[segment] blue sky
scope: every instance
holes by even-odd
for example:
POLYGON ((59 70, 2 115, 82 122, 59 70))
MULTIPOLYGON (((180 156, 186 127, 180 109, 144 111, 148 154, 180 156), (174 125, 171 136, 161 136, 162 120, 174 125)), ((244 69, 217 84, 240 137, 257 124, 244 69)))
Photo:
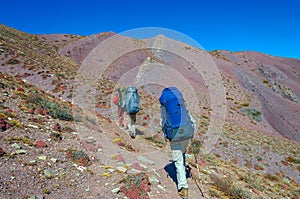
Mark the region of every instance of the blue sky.
POLYGON ((107 31, 119 33, 132 29, 144 27, 156 27, 165 28, 177 31, 190 37, 196 41, 207 50, 214 50, 219 49, 223 50, 238 51, 248 50, 261 52, 277 56, 300 58, 300 0, 294 0, 192 0, 181 1, 173 0, 129 0, 125 1, 107 0, 63 1, 53 0, 49 1, 11 0, 0 0, 0 23, 30 33, 67 33, 83 35, 89 35, 107 31))

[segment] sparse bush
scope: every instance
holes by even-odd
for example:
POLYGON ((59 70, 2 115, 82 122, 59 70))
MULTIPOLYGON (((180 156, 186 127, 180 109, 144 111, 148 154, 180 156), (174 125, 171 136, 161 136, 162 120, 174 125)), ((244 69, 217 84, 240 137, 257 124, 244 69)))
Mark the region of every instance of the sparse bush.
POLYGON ((218 189, 231 198, 237 198, 235 199, 244 198, 249 198, 249 194, 245 191, 238 185, 231 180, 232 179, 226 178, 221 178, 215 175, 211 175, 211 179, 213 180, 214 184, 218 189))
POLYGON ((43 100, 42 103, 42 108, 46 109, 49 114, 50 115, 54 118, 57 118, 62 120, 71 121, 73 120, 73 117, 70 112, 72 111, 67 107, 63 107, 59 104, 57 102, 53 102, 45 100, 43 100))
POLYGON ((146 137, 145 139, 153 143, 159 147, 162 148, 165 144, 164 139, 159 136, 159 134, 154 135, 149 137, 146 137))
POLYGON ((264 85, 265 84, 269 84, 268 80, 263 80, 264 85))
POLYGON ((14 65, 18 64, 21 62, 19 60, 12 58, 8 60, 5 64, 14 65))
POLYGON ((92 163, 91 162, 87 154, 82 151, 75 150, 71 149, 68 149, 66 155, 66 156, 72 160, 72 162, 73 162, 82 166, 88 166, 92 163))
POLYGON ((145 173, 137 173, 139 174, 135 174, 127 176, 119 182, 125 184, 121 187, 120 191, 125 194, 125 195, 131 199, 149 199, 149 197, 147 193, 151 191, 150 187, 150 183, 148 175, 145 173))
POLYGON ((51 101, 45 98, 41 97, 42 96, 38 93, 33 93, 28 96, 26 101, 30 107, 35 108, 45 109, 53 118, 57 118, 62 120, 71 121, 73 120, 73 116, 71 114, 71 110, 69 107, 65 106, 62 105, 55 101, 51 101))
POLYGON ((220 193, 221 192, 212 188, 209 189, 209 194, 211 197, 222 198, 222 194, 220 193))
POLYGON ((265 170, 265 169, 262 165, 256 164, 255 166, 254 164, 254 169, 257 170, 265 170))
POLYGON ((296 157, 288 156, 289 157, 285 158, 285 162, 286 161, 291 163, 300 164, 300 159, 294 158, 296 157))
POLYGON ((10 123, 10 125, 18 127, 21 127, 22 126, 20 122, 16 120, 12 120, 8 123, 10 123))
POLYGON ((34 144, 29 138, 25 137, 16 137, 12 136, 6 139, 6 141, 10 143, 17 142, 22 142, 23 144, 27 144, 29 146, 33 146, 34 144))
POLYGON ((259 162, 263 160, 263 158, 262 157, 257 155, 256 158, 258 162, 259 160, 259 162))
POLYGON ((43 190, 42 188, 42 193, 46 194, 50 194, 51 192, 49 189, 45 188, 43 190))
POLYGON ((270 174, 266 174, 265 177, 266 178, 272 181, 279 181, 280 179, 278 176, 270 174))
POLYGON ((137 150, 131 146, 131 145, 126 142, 124 142, 121 138, 117 138, 112 141, 117 144, 119 146, 125 149, 125 150, 133 152, 137 150))
POLYGON ((248 183, 248 185, 260 191, 263 191, 264 189, 265 188, 261 185, 265 184, 263 183, 261 178, 255 175, 247 173, 247 174, 240 176, 240 178, 239 179, 247 183, 248 183))
POLYGON ((199 140, 193 139, 191 144, 188 150, 189 152, 190 150, 192 154, 199 154, 200 153, 201 143, 199 140))
POLYGON ((262 116, 261 112, 255 109, 243 109, 242 112, 246 115, 252 119, 253 119, 258 122, 261 122, 262 120, 262 116))
POLYGON ((207 154, 209 155, 206 155, 203 157, 204 161, 210 163, 210 165, 215 166, 219 166, 220 164, 220 162, 218 158, 214 155, 207 154))
POLYGON ((249 106, 249 102, 245 102, 241 104, 241 106, 248 107, 249 106))

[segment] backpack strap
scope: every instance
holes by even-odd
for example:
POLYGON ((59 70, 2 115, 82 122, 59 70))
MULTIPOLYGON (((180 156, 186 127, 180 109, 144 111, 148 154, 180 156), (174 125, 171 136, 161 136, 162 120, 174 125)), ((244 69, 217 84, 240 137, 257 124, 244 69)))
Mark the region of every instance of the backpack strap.
MULTIPOLYGON (((166 118, 167 120, 168 119, 169 124, 167 124, 171 126, 169 127, 172 127, 171 119, 170 118, 170 114, 168 113, 168 109, 166 105, 166 100, 164 100, 164 105, 166 113, 166 118)), ((166 120, 164 120, 166 121, 168 121, 166 120)))
POLYGON ((164 100, 165 116, 164 128, 166 128, 165 133, 165 137, 168 137, 166 138, 171 139, 171 136, 173 135, 171 135, 173 131, 172 127, 172 123, 170 118, 170 114, 168 113, 168 109, 166 105, 166 100, 164 100))

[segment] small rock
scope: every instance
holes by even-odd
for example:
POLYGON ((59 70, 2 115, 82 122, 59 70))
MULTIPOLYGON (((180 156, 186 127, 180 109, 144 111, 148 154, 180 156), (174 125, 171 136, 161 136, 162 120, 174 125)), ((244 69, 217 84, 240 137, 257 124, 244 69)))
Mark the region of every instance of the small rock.
POLYGON ((102 165, 98 167, 106 169, 109 169, 113 167, 109 165, 102 165))
POLYGON ((132 165, 132 168, 136 170, 142 171, 145 169, 141 166, 140 165, 140 164, 136 162, 135 161, 132 165))
POLYGON ((115 168, 117 169, 117 170, 123 173, 126 173, 128 169, 122 166, 119 166, 115 168))
POLYGON ((119 193, 120 189, 121 188, 115 188, 110 191, 113 193, 119 193))
POLYGON ((51 158, 50 160, 54 163, 58 162, 57 161, 57 158, 51 158))
POLYGON ((125 160, 122 155, 118 154, 115 156, 115 159, 119 162, 125 163, 125 160))
POLYGON ((36 199, 44 199, 46 198, 42 195, 38 195, 37 194, 36 199))
POLYGON ((16 150, 16 151, 12 153, 14 154, 26 154, 28 152, 25 150, 16 150))
POLYGON ((43 109, 42 111, 42 115, 47 115, 48 113, 46 109, 43 109))
POLYGON ((30 124, 28 124, 28 128, 29 127, 37 129, 40 128, 38 126, 30 124))
POLYGON ((29 110, 28 108, 28 113, 31 114, 35 113, 34 112, 34 111, 31 107, 29 110))
POLYGON ((20 149, 21 148, 17 143, 13 143, 11 146, 16 149, 20 149))
POLYGON ((0 131, 3 132, 7 130, 10 126, 9 123, 8 123, 3 119, 1 117, 0 122, 0 131))
POLYGON ((159 184, 160 185, 157 185, 158 188, 164 191, 166 191, 166 190, 163 186, 159 184))
POLYGON ((89 137, 86 139, 86 143, 91 144, 95 143, 96 142, 95 138, 91 137, 89 137))
POLYGON ((27 165, 32 166, 36 165, 37 161, 36 160, 32 160, 28 162, 27 165))
POLYGON ((61 132, 61 125, 59 123, 55 123, 53 129, 54 131, 61 132))
POLYGON ((106 177, 107 177, 107 178, 111 176, 109 173, 102 173, 101 176, 106 177))
POLYGON ((47 157, 48 156, 38 156, 38 159, 45 161, 46 161, 47 157))
POLYGON ((290 180, 289 179, 285 177, 285 179, 284 177, 282 181, 286 184, 290 184, 290 180))
POLYGON ((1 146, 0 148, 0 157, 4 155, 5 153, 5 152, 1 146))
POLYGON ((156 163, 154 162, 153 161, 148 159, 143 156, 138 156, 138 160, 145 162, 151 165, 154 165, 156 163))
POLYGON ((61 134, 55 132, 51 132, 50 137, 52 139, 56 141, 61 141, 62 139, 62 138, 61 134))
POLYGON ((159 180, 154 176, 150 176, 149 179, 150 183, 159 183, 159 180))
POLYGON ((34 112, 37 114, 42 114, 43 112, 43 110, 39 108, 36 108, 34 112))
POLYGON ((148 168, 146 165, 139 163, 141 167, 145 170, 149 169, 148 168))
POLYGON ((83 166, 78 166, 77 169, 81 171, 81 172, 86 170, 87 168, 83 166))
POLYGON ((53 178, 54 176, 54 175, 50 170, 46 169, 45 168, 44 173, 47 178, 53 178))
POLYGON ((252 192, 259 196, 260 196, 260 192, 258 190, 254 189, 252 189, 252 192))
POLYGON ((112 168, 108 168, 110 169, 106 169, 111 173, 114 173, 115 171, 116 170, 112 168))
POLYGON ((45 142, 42 140, 36 140, 35 142, 35 146, 39 148, 46 148, 47 146, 46 142, 45 142))

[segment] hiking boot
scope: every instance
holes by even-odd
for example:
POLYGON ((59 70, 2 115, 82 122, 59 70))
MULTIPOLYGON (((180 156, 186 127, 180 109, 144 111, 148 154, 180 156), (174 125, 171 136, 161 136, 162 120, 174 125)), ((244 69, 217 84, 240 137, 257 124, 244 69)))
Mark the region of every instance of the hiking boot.
POLYGON ((132 133, 130 133, 131 138, 134 139, 135 139, 136 136, 132 133))
POLYGON ((186 178, 191 178, 192 176, 192 169, 188 164, 185 169, 186 171, 186 178))
POLYGON ((182 188, 178 191, 180 192, 178 192, 182 199, 188 199, 188 188, 182 188))

